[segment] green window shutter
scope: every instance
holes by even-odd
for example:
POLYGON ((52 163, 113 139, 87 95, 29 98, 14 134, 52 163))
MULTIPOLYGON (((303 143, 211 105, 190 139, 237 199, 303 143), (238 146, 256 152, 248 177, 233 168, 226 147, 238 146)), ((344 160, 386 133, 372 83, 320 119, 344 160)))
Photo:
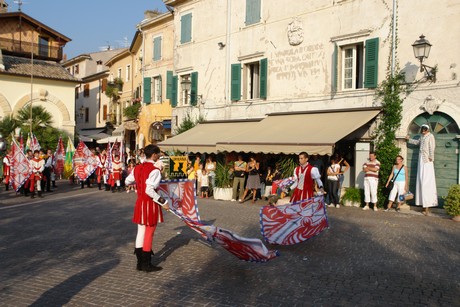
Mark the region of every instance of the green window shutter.
POLYGON ((246 19, 245 23, 246 25, 250 25, 256 23, 260 21, 261 17, 260 10, 261 12, 261 0, 246 0, 246 19))
POLYGON ((176 107, 177 105, 177 93, 178 89, 177 88, 178 78, 177 76, 173 76, 172 79, 172 84, 171 89, 172 87, 171 94, 171 105, 172 107, 176 107))
POLYGON ((155 61, 159 61, 161 58, 161 37, 158 37, 154 38, 154 46, 153 51, 154 49, 153 60, 155 61))
POLYGON ((332 67, 332 74, 331 87, 332 93, 336 93, 338 89, 338 55, 339 49, 336 43, 334 45, 334 51, 332 57, 332 62, 333 60, 332 67))
POLYGON ((145 104, 150 104, 151 102, 151 78, 149 77, 145 77, 144 80, 144 85, 143 83, 144 89, 143 100, 145 104))
POLYGON ((166 99, 170 99, 171 101, 172 95, 172 88, 173 76, 173 72, 171 71, 167 71, 166 76, 166 99))
POLYGON ((267 97, 267 76, 268 62, 267 58, 263 58, 265 59, 260 60, 260 98, 262 99, 266 99, 267 97))
POLYGON ((191 41, 192 27, 192 15, 190 12, 189 14, 183 15, 181 18, 181 44, 183 44, 191 41))
POLYGON ((231 67, 231 100, 234 101, 239 101, 241 98, 241 64, 232 64, 231 67))
POLYGON ((365 51, 365 67, 364 86, 367 88, 376 88, 378 84, 378 56, 379 42, 379 38, 372 39, 366 40, 365 45, 366 50, 365 51))
POLYGON ((198 81, 198 72, 192 72, 191 75, 191 89, 190 98, 190 102, 192 106, 196 106, 197 105, 197 101, 198 81))

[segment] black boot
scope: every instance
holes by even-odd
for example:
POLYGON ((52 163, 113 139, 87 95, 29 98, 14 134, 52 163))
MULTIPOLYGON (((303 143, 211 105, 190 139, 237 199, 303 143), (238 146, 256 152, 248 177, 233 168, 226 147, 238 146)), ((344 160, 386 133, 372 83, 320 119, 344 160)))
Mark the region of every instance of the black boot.
POLYGON ((38 196, 39 198, 43 198, 42 191, 38 191, 38 196))
POLYGON ((84 181, 81 181, 81 189, 84 189, 84 181))
POLYGON ((118 192, 122 192, 122 187, 120 186, 118 186, 117 189, 118 192))
POLYGON ((110 186, 107 184, 105 184, 105 191, 110 191, 110 186))
POLYGON ((102 190, 102 183, 98 183, 98 186, 99 190, 102 190))
POLYGON ((52 181, 52 186, 53 188, 57 188, 56 183, 55 185, 55 181, 52 181))
POLYGON ((31 197, 32 199, 35 198, 35 192, 31 192, 31 197))
POLYGON ((116 189, 115 191, 115 186, 113 187, 111 187, 111 192, 114 193, 115 193, 116 189))
POLYGON ((147 272, 158 271, 162 270, 162 268, 158 266, 154 266, 151 262, 151 251, 148 252, 142 251, 142 263, 141 267, 142 271, 147 272))
POLYGON ((9 185, 7 185, 9 184, 5 185, 5 191, 8 191, 9 189, 9 185))
POLYGON ((143 270, 142 269, 142 248, 136 248, 135 247, 133 255, 134 254, 135 254, 137 258, 137 262, 136 269, 139 271, 143 270))

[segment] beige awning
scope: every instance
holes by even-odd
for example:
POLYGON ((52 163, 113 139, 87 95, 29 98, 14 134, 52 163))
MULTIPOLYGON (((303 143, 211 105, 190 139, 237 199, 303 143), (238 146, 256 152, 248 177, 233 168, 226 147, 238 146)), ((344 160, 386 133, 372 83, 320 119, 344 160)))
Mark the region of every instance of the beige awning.
POLYGON ((236 136, 225 139, 220 139, 217 143, 217 151, 233 151, 240 152, 297 154, 303 151, 310 153, 317 153, 321 155, 328 154, 332 154, 335 143, 373 119, 381 110, 373 107, 373 109, 345 110, 341 111, 291 114, 284 113, 280 114, 271 114, 255 125, 242 137, 236 136))
POLYGON ((250 134, 253 128, 261 119, 255 119, 257 120, 223 121, 213 121, 201 123, 193 128, 178 135, 172 137, 158 144, 161 150, 166 151, 172 151, 176 150, 186 152, 217 153, 216 144, 218 141, 225 140, 231 137, 236 139, 240 136, 243 140, 247 134, 250 134))

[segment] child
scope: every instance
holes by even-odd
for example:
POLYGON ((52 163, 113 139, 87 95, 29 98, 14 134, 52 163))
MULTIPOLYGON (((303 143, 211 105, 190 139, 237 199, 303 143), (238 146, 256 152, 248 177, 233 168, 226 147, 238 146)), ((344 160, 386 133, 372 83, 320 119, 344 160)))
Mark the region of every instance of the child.
MULTIPOLYGON (((135 161, 132 159, 131 159, 128 166, 127 173, 128 171, 128 177, 131 174, 135 167, 135 161)), ((136 184, 134 183, 135 184, 131 184, 127 185, 126 190, 127 194, 128 193, 132 190, 134 190, 136 194, 137 193, 136 184)))
POLYGON ((207 174, 206 168, 202 170, 201 183, 201 198, 205 197, 208 198, 209 179, 209 177, 207 174))

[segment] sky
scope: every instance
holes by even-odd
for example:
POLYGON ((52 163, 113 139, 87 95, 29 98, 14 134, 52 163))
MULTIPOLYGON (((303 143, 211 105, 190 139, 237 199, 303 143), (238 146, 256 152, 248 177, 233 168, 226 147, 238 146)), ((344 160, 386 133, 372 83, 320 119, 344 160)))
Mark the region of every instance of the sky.
MULTIPOLYGON (((67 54, 67 59, 86 53, 96 52, 109 45, 113 48, 129 47, 136 31, 136 27, 144 18, 144 11, 157 9, 163 12, 167 11, 162 0, 79 0, 74 1, 68 0, 22 0, 21 11, 58 32, 73 40, 64 47, 64 53, 67 54)), ((9 6, 9 12, 18 11, 18 0, 6 0, 9 6)))

